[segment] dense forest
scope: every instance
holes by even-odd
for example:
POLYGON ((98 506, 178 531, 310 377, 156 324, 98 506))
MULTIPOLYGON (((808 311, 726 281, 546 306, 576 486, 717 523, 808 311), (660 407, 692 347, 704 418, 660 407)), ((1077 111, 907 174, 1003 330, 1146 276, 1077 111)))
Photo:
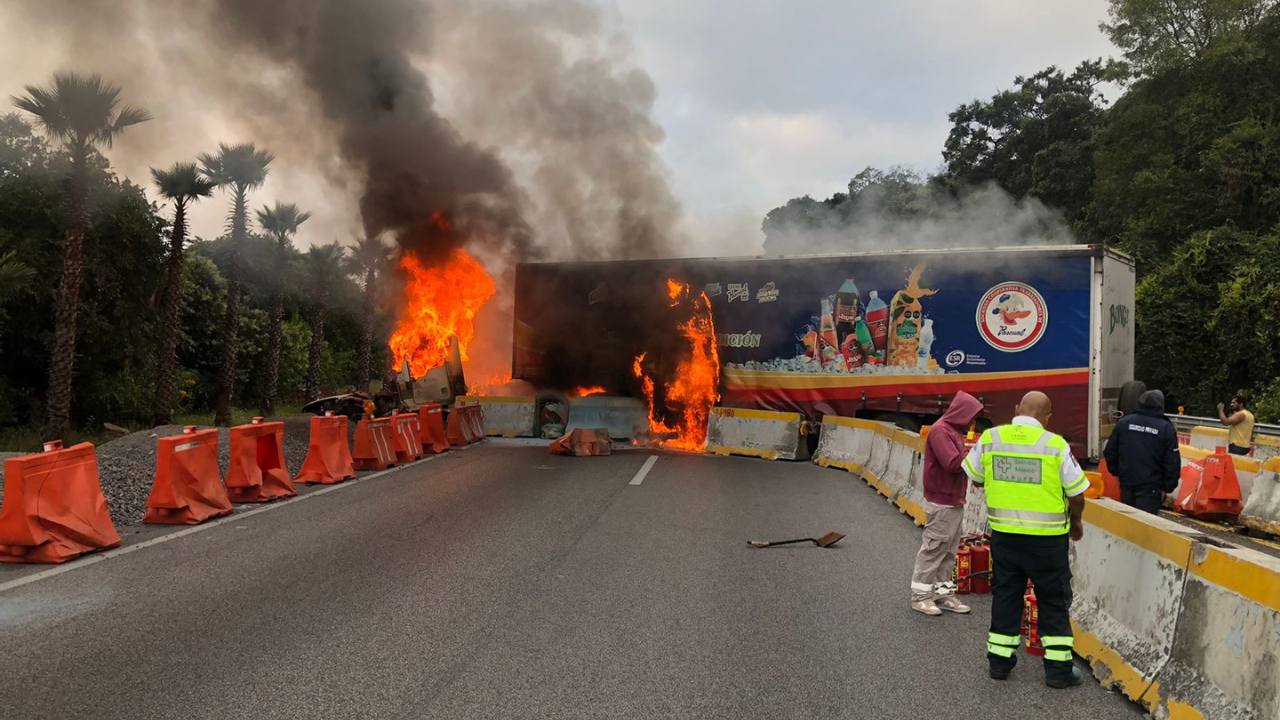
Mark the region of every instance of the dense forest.
POLYGON ((1138 265, 1136 377, 1169 394, 1170 407, 1185 406, 1189 414, 1214 414, 1216 404, 1239 390, 1252 397, 1258 420, 1280 421, 1280 123, 1280 14, 1274 0, 1209 0, 1205 2, 1112 0, 1110 18, 1101 26, 1124 56, 1115 60, 1087 60, 1070 72, 1053 67, 1014 80, 1012 88, 955 109, 938 173, 927 176, 905 168, 865 169, 851 180, 847 191, 823 200, 796 198, 770 212, 763 223, 767 252, 859 247, 863 236, 890 233, 904 246, 940 227, 987 235, 988 244, 1033 241, 1107 243, 1134 256, 1138 265))
MULTIPOLYGON (((69 420, 71 428, 99 429, 103 422, 138 427, 203 412, 209 422, 221 388, 220 371, 225 353, 229 277, 237 272, 242 298, 237 309, 234 396, 236 408, 271 413, 277 405, 294 407, 318 395, 358 387, 366 371, 377 378, 390 362, 382 343, 373 342, 370 371, 362 363, 366 284, 377 276, 388 249, 367 242, 348 249, 322 245, 300 253, 291 240, 308 215, 288 204, 252 209, 250 186, 241 203, 235 203, 235 189, 212 176, 225 152, 204 158, 204 171, 186 163, 156 173, 151 191, 115 175, 104 157, 91 147, 77 160, 74 144, 56 142, 54 131, 38 132, 35 123, 17 112, 0 115, 0 406, 0 428, 34 428, 47 423, 51 363, 56 345, 65 253, 74 210, 68 199, 80 168, 83 172, 85 216, 69 420), (179 198, 184 209, 192 202, 232 202, 228 228, 244 230, 239 248, 231 234, 213 239, 188 238, 179 252, 178 291, 173 298, 167 293, 176 234, 181 241, 179 198), (176 300, 170 382, 156 397, 166 339, 167 308, 176 300), (312 343, 317 320, 323 324, 322 343, 312 343)), ((375 312, 372 336, 385 337, 391 320, 375 312)), ((58 78, 64 92, 70 79, 92 86, 95 78, 58 78)), ((238 147, 223 147, 233 161, 238 147)))

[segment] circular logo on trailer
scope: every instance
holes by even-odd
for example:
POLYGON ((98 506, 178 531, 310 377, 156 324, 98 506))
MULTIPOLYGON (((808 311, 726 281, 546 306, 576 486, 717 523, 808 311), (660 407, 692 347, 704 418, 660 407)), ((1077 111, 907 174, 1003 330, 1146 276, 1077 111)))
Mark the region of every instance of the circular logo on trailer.
POLYGON ((945 362, 948 367, 957 367, 964 363, 967 356, 965 352, 961 350, 953 350, 945 358, 945 362))
POLYGON ((1019 352, 1031 347, 1043 336, 1048 322, 1047 307, 1042 296, 1033 288, 1023 283, 1010 282, 995 286, 984 295, 978 306, 976 320, 978 329, 984 340, 993 347, 1003 352, 1019 352))

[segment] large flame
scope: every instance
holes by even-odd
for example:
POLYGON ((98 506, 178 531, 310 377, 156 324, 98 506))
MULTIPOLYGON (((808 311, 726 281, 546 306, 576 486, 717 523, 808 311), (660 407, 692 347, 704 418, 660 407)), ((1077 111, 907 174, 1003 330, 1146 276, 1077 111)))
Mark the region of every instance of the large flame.
POLYGON ((406 307, 389 341, 397 371, 407 360, 413 377, 422 377, 431 369, 443 364, 448 358, 450 336, 457 336, 461 358, 468 361, 468 347, 474 335, 473 319, 481 307, 496 292, 495 283, 478 262, 463 250, 457 249, 450 254, 443 265, 429 268, 415 255, 406 253, 399 263, 407 278, 405 289, 406 307))
POLYGON ((691 297, 688 286, 670 279, 667 283, 674 306, 685 302, 693 310, 690 319, 678 326, 678 332, 687 342, 687 354, 682 354, 672 379, 664 384, 663 410, 655 410, 655 383, 644 369, 645 354, 638 355, 633 364, 633 372, 640 381, 648 409, 650 434, 664 447, 689 451, 701 451, 705 443, 707 426, 710 410, 718 399, 720 365, 710 302, 704 292, 691 297))

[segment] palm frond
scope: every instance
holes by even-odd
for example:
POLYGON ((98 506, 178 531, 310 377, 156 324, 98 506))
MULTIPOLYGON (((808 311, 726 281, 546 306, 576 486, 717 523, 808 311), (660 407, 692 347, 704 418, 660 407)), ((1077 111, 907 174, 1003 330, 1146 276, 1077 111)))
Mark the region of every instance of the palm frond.
POLYGON ((275 158, 269 151, 257 149, 253 143, 243 143, 235 145, 220 143, 218 153, 214 154, 203 153, 199 157, 203 173, 218 186, 244 190, 259 187, 264 183, 267 175, 267 168, 275 158))
POLYGON ((47 86, 28 85, 24 88, 26 95, 11 98, 15 105, 35 116, 40 126, 52 137, 70 146, 81 147, 98 144, 110 146, 126 127, 151 119, 151 115, 145 110, 132 106, 126 106, 117 112, 121 90, 96 74, 86 76, 71 72, 61 72, 54 75, 52 83, 47 86))
POLYGON ((36 275, 35 269, 16 259, 16 251, 10 251, 0 255, 0 301, 13 297, 36 275))
POLYGON ((186 163, 178 162, 167 170, 151 169, 153 179, 162 196, 167 199, 182 203, 211 195, 215 186, 211 181, 201 175, 195 163, 186 163))

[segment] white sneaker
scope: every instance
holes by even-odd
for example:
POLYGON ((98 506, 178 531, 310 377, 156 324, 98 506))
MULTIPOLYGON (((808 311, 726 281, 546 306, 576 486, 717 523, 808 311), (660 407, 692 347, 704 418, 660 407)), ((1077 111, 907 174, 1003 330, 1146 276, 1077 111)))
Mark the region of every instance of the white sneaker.
POLYGON ((911 609, 929 616, 940 616, 942 612, 933 600, 924 600, 922 601, 916 601, 911 603, 911 609))
POLYGON ((940 612, 944 610, 961 614, 965 614, 970 612, 972 608, 962 603, 957 597, 951 596, 937 599, 934 605, 940 612))

